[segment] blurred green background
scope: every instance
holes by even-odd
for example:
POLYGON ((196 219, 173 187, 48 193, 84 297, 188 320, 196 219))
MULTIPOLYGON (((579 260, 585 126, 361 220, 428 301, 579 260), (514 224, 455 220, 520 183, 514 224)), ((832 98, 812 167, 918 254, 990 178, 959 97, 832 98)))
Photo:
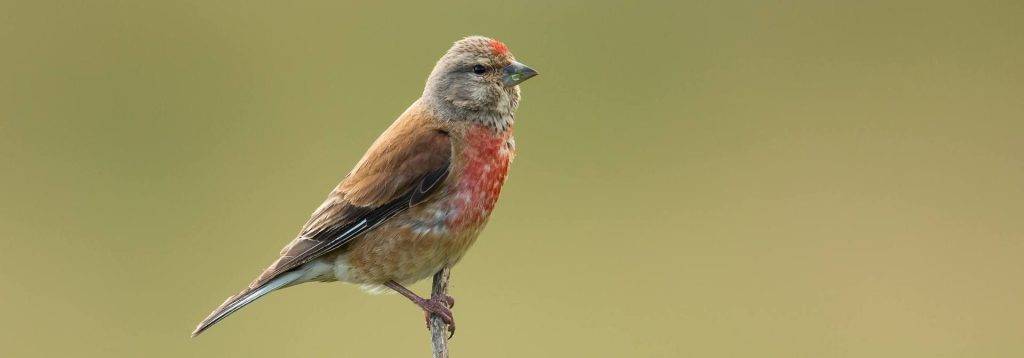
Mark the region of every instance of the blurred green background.
POLYGON ((423 357, 429 349, 421 312, 399 295, 371 296, 345 284, 309 284, 272 294, 195 339, 187 338, 195 323, 264 268, 380 132, 420 94, 427 73, 452 41, 475 33, 499 38, 543 75, 524 84, 516 131, 520 152, 491 225, 453 275, 459 331, 452 344, 453 357, 1006 357, 1024 354, 1024 65, 1024 2, 919 1, 629 2, 489 2, 346 3, 334 1, 256 2, 3 1, 0 12, 0 357, 423 357))

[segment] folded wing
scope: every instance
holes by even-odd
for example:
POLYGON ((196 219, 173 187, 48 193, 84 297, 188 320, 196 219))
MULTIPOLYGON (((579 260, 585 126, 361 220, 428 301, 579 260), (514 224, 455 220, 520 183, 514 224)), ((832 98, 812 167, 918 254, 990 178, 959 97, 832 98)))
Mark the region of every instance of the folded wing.
POLYGON ((299 277, 294 271, 303 265, 339 248, 397 214, 422 202, 436 193, 448 176, 451 159, 451 145, 447 132, 427 125, 414 116, 398 120, 378 139, 352 172, 333 190, 325 201, 311 216, 296 239, 282 249, 280 257, 243 291, 227 300, 198 326, 193 336, 266 293, 298 282, 293 281, 299 277))

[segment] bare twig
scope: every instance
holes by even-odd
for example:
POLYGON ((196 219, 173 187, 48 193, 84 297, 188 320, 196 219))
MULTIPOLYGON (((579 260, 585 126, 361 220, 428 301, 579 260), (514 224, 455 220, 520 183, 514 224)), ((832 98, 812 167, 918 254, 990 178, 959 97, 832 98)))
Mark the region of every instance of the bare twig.
MULTIPOLYGON (((448 358, 449 356, 447 341, 449 337, 448 330, 448 325, 443 321, 441 317, 435 314, 431 314, 429 322, 433 349, 433 358, 448 358)), ((445 267, 435 274, 433 278, 431 297, 445 297, 447 294, 450 275, 450 268, 445 267)))

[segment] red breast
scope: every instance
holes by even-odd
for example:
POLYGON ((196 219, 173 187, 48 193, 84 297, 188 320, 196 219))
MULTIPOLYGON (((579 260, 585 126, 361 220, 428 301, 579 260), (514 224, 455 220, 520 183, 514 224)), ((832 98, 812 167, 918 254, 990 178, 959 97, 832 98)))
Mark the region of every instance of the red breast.
POLYGON ((466 132, 462 154, 462 168, 461 173, 454 185, 454 211, 447 221, 449 225, 458 228, 483 224, 493 209, 505 180, 513 154, 513 149, 509 143, 512 136, 511 129, 497 135, 492 129, 482 126, 474 126, 466 132))

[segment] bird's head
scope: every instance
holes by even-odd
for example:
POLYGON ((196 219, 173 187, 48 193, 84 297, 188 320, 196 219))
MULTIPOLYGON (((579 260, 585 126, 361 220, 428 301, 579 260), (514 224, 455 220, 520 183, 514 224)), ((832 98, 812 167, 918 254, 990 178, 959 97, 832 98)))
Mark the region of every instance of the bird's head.
POLYGON ((519 84, 536 75, 536 71, 516 61, 506 45, 500 41, 480 36, 471 36, 456 42, 436 64, 427 81, 424 96, 442 105, 463 113, 467 112, 490 116, 496 114, 511 116, 518 103, 519 97, 519 84))

